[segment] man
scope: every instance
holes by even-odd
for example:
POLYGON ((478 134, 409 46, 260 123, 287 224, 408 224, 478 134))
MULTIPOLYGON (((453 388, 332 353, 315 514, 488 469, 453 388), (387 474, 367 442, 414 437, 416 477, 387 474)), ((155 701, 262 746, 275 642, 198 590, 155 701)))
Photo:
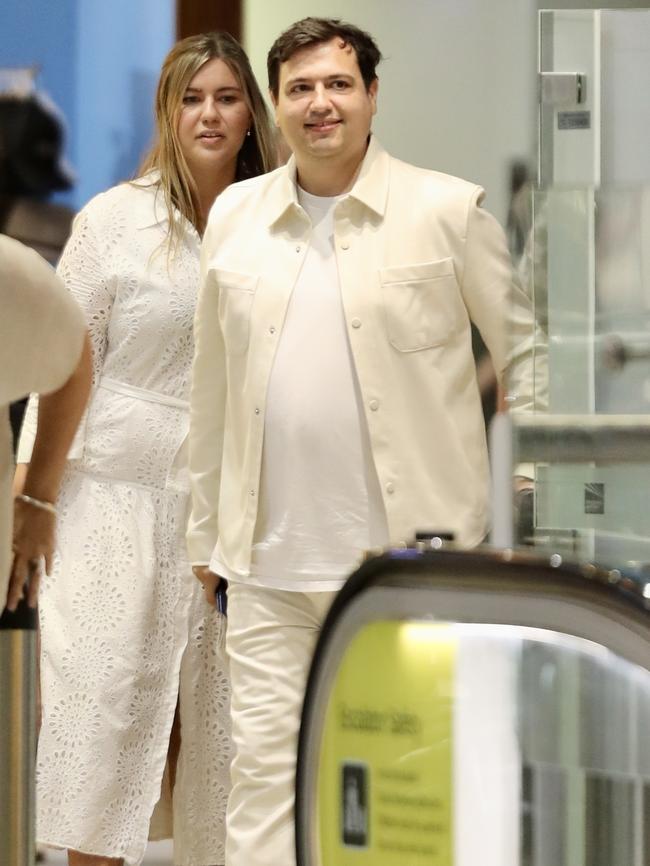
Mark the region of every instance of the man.
POLYGON ((470 319, 477 324, 500 372, 521 368, 529 352, 506 353, 505 331, 530 346, 531 327, 524 296, 513 292, 504 236, 493 218, 480 208, 483 190, 461 180, 407 165, 389 156, 369 132, 377 104, 379 51, 369 34, 337 21, 305 18, 281 35, 268 54, 269 83, 277 122, 294 155, 285 168, 229 188, 213 207, 203 245, 202 288, 196 320, 196 349, 190 440, 193 510, 188 537, 191 560, 210 600, 221 577, 229 581, 228 649, 231 662, 233 731, 236 753, 228 818, 227 866, 284 866, 294 861, 292 817, 296 735, 307 670, 318 629, 332 599, 364 549, 412 538, 416 528, 452 531, 462 545, 476 545, 486 534, 488 523, 488 470, 483 421, 470 340, 470 319))
POLYGON ((7 600, 8 611, 14 611, 26 590, 29 606, 36 607, 42 556, 47 569, 54 549, 55 501, 69 448, 88 396, 91 377, 91 354, 82 313, 50 266, 37 254, 16 241, 0 234, 0 413, 0 590, 0 614, 7 600), (24 396, 30 392, 46 394, 40 402, 38 428, 33 457, 21 495, 14 503, 14 539, 12 552, 10 532, 12 520, 10 502, 11 481, 13 476, 12 440, 8 407, 10 402, 24 396))

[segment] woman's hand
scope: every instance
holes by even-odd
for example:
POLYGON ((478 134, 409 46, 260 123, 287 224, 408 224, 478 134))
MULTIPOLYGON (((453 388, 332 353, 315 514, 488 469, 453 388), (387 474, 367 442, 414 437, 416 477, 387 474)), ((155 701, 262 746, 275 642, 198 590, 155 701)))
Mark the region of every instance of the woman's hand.
POLYGON ((7 609, 14 612, 27 587, 27 604, 34 609, 37 605, 40 581, 44 563, 46 573, 50 572, 55 543, 56 517, 53 513, 15 498, 14 505, 13 557, 7 600, 7 609))
MULTIPOLYGON (((56 500, 69 449, 88 397, 92 375, 92 351, 87 333, 78 362, 68 379, 57 391, 39 396, 36 437, 29 467, 19 463, 14 480, 15 495, 25 493, 34 500, 51 504, 56 500)), ((44 561, 46 574, 50 572, 55 542, 55 512, 20 499, 14 499, 13 561, 6 607, 13 612, 23 596, 27 584, 27 600, 30 607, 37 607, 39 585, 44 561)))
POLYGON ((211 605, 216 607, 216 593, 222 578, 210 570, 208 566, 195 565, 192 569, 195 576, 202 585, 205 595, 206 601, 211 605))

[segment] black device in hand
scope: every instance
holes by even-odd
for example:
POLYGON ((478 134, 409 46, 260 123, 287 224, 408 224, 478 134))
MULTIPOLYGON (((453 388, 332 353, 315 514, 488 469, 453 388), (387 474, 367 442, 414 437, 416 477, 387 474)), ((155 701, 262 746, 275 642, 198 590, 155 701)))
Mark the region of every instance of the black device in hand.
POLYGON ((216 606, 218 611, 225 616, 227 615, 227 589, 228 585, 225 579, 221 577, 216 593, 216 606))

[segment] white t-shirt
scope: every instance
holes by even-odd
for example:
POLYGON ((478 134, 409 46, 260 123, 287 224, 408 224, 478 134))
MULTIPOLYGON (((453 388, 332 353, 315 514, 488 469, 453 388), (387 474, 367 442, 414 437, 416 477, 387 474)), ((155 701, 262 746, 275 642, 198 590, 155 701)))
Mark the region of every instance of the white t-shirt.
POLYGON ((334 246, 334 210, 341 197, 316 197, 299 189, 299 202, 311 218, 313 230, 310 246, 291 297, 268 388, 258 517, 254 536, 250 577, 247 582, 274 588, 301 591, 337 590, 358 563, 363 550, 387 543, 388 533, 385 512, 371 453, 369 437, 344 318, 334 246))
POLYGON ((12 505, 10 496, 13 465, 8 404, 33 392, 46 393, 61 387, 73 371, 79 360, 86 330, 83 314, 51 267, 36 253, 13 239, 0 235, 0 609, 4 608, 11 561, 11 529, 12 505))

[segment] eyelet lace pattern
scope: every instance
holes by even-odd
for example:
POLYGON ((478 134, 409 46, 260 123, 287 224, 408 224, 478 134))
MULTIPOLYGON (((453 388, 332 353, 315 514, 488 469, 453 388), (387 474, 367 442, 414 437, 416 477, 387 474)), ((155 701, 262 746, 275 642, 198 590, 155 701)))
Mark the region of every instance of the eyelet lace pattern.
MULTIPOLYGON (((172 809, 157 808, 156 813, 173 819, 176 865, 197 866, 224 862, 224 822, 230 766, 229 690, 222 617, 206 604, 187 561, 184 538, 188 507, 184 443, 188 426, 188 411, 178 401, 187 401, 193 348, 192 325, 198 282, 199 238, 191 228, 176 258, 168 260, 165 242, 167 223, 155 220, 155 189, 124 184, 97 197, 79 214, 58 271, 86 313, 94 353, 94 390, 72 454, 59 500, 58 549, 52 574, 42 583, 41 612, 43 722, 38 749, 37 834, 41 842, 139 863, 144 853, 151 817, 160 794, 172 720, 179 700, 182 738, 172 809), (102 388, 103 376, 129 387, 128 394, 102 388), (158 401, 145 399, 152 390, 158 401)), ((171 835, 172 826, 156 824, 156 836, 171 835)))

